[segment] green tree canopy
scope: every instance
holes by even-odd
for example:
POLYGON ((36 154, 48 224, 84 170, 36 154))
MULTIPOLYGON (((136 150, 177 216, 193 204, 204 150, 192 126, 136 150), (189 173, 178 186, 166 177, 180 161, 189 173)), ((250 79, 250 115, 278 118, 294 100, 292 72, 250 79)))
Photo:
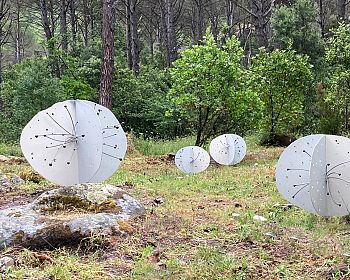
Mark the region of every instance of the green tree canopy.
POLYGON ((310 86, 313 79, 312 74, 312 67, 309 63, 307 57, 297 54, 294 50, 289 49, 285 50, 276 50, 270 53, 263 50, 253 59, 253 64, 251 68, 252 73, 251 78, 251 86, 253 90, 259 94, 264 105, 263 116, 263 128, 271 136, 280 133, 289 133, 294 132, 303 123, 303 104, 305 96, 308 94, 311 88, 310 86))
POLYGON ((273 12, 271 21, 273 33, 273 44, 278 48, 286 49, 289 45, 300 54, 307 54, 313 63, 324 53, 324 49, 323 44, 320 27, 317 21, 318 16, 317 13, 317 8, 315 2, 310 0, 297 0, 292 6, 280 5, 273 12))
POLYGON ((245 69, 241 66, 240 61, 242 57, 243 51, 238 40, 234 37, 227 40, 223 48, 219 48, 210 32, 208 30, 203 45, 196 45, 182 52, 181 58, 174 62, 174 66, 171 70, 171 74, 173 85, 170 91, 169 96, 181 110, 182 114, 187 116, 190 120, 196 132, 196 145, 202 145, 213 135, 230 131, 234 131, 242 133, 253 127, 256 123, 260 110, 260 101, 255 93, 245 89, 246 73, 245 69))

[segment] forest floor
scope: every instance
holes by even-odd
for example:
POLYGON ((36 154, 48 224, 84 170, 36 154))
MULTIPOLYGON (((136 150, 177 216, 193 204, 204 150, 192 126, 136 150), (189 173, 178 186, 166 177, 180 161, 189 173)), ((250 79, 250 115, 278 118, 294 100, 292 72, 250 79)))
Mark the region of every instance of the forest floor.
MULTIPOLYGON (((249 152, 243 162, 236 166, 220 166, 212 164, 206 172, 191 176, 182 174, 166 156, 144 156, 135 151, 129 154, 120 169, 108 182, 122 187, 142 202, 148 211, 145 216, 131 222, 128 226, 128 235, 111 237, 93 236, 78 246, 40 250, 17 248, 8 248, 0 252, 0 257, 6 255, 15 258, 16 265, 0 275, 0 279, 261 279, 350 279, 350 223, 348 218, 335 218, 327 219, 310 214, 303 210, 288 204, 278 193, 274 180, 275 165, 283 148, 262 148, 253 143, 248 143, 249 152), (254 219, 255 215, 266 218, 266 220, 254 219)), ((3 194, 0 198, 0 207, 10 204, 19 204, 31 200, 41 190, 54 187, 45 181, 39 184, 28 183, 15 193, 3 194)), ((18 172, 31 169, 26 165, 9 165, 1 164, 0 172, 18 172)))

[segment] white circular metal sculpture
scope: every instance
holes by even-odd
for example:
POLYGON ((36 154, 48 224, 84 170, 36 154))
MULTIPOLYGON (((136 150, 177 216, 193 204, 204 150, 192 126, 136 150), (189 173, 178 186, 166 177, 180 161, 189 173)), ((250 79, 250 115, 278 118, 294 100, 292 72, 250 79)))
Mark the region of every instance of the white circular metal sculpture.
POLYGON ((285 149, 280 158, 277 164, 276 173, 276 181, 279 192, 290 202, 312 213, 328 217, 333 216, 342 216, 350 214, 350 139, 342 136, 324 135, 310 135, 297 140, 285 149))
POLYGON ((116 127, 109 128, 113 124, 118 127, 121 125, 112 118, 108 109, 96 104, 79 100, 70 100, 68 101, 60 102, 47 109, 36 114, 23 130, 21 136, 20 143, 24 155, 33 168, 45 178, 59 185, 71 185, 92 182, 98 182, 108 178, 116 170, 125 154, 126 146, 126 137, 119 136, 124 133, 121 128, 120 133, 115 132, 116 127), (112 150, 106 148, 111 142, 107 141, 108 137, 113 139, 112 150), (104 132, 106 129, 111 130, 111 134, 104 132), (116 144, 120 149, 113 149, 116 144), (118 139, 115 138, 115 133, 119 135, 118 139), (112 164, 106 168, 106 164, 112 164), (106 116, 101 119, 100 115, 106 116), (110 158, 114 160, 106 159, 110 158))
POLYGON ((233 134, 224 134, 213 139, 210 144, 209 150, 212 157, 217 163, 224 165, 231 165, 238 164, 245 156, 247 147, 245 142, 243 138, 237 135, 233 134))
POLYGON ((115 116, 110 110, 105 107, 90 101, 84 101, 93 108, 100 121, 101 125, 102 141, 102 156, 100 166, 97 171, 89 181, 90 182, 100 182, 110 177, 117 170, 125 155, 127 150, 127 138, 125 133, 121 125, 115 116))
POLYGON ((199 173, 207 169, 210 163, 210 157, 208 153, 202 148, 197 146, 189 146, 181 149, 176 153, 175 158, 175 163, 178 168, 183 172, 185 173, 192 174, 199 173))

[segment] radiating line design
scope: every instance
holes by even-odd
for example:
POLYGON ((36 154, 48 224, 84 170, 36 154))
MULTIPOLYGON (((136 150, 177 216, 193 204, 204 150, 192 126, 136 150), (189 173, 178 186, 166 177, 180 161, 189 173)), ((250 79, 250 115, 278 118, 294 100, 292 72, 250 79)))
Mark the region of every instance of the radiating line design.
POLYGON ((324 216, 342 216, 350 214, 348 207, 350 200, 350 139, 341 136, 327 135, 310 135, 299 139, 285 149, 279 158, 276 169, 276 181, 278 189, 283 196, 290 202, 312 213, 324 216))
POLYGON ((24 155, 32 166, 36 170, 43 176, 57 184, 66 185, 93 182, 100 182, 111 176, 116 170, 125 156, 127 145, 127 140, 124 132, 118 121, 111 111, 104 107, 93 102, 78 100, 70 100, 68 101, 60 102, 45 110, 38 113, 26 126, 23 130, 21 136, 21 147, 24 155))

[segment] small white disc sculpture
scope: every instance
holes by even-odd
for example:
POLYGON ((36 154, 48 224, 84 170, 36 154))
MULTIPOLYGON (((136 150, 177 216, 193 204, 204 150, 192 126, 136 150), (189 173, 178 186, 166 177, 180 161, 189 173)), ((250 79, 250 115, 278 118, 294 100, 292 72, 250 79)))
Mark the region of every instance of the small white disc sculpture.
POLYGON ((238 164, 245 156, 247 147, 245 142, 243 138, 237 135, 233 134, 224 134, 213 139, 210 144, 209 150, 212 157, 217 163, 224 165, 231 165, 238 164))
POLYGON ((208 153, 202 148, 197 146, 189 146, 181 149, 176 153, 175 158, 175 163, 176 165, 182 172, 192 174, 199 173, 207 169, 210 163, 210 157, 208 153))
POLYGON ((108 178, 118 167, 126 152, 126 136, 119 123, 111 112, 106 108, 91 102, 76 100, 70 100, 68 101, 60 102, 47 109, 36 114, 32 119, 25 127, 22 132, 20 142, 23 153, 25 157, 35 170, 48 180, 60 185, 71 185, 92 182, 99 182, 108 178))
POLYGON ((350 214, 350 139, 342 136, 324 135, 311 135, 299 139, 294 142, 284 150, 278 161, 276 171, 276 181, 279 192, 290 202, 312 213, 328 217, 333 216, 342 216, 350 214))

